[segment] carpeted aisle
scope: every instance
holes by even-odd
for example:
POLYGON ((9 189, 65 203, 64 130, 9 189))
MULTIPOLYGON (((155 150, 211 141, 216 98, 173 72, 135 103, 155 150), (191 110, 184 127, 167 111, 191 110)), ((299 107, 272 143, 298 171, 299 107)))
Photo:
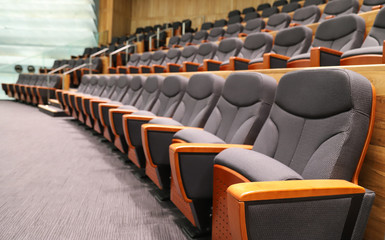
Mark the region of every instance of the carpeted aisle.
POLYGON ((171 207, 169 202, 160 204, 149 192, 152 188, 151 183, 135 178, 132 167, 124 165, 117 153, 111 151, 106 143, 101 143, 99 137, 92 135, 92 131, 86 129, 70 118, 54 118, 42 113, 35 107, 11 101, 0 101, 0 239, 40 239, 187 239, 173 221, 181 215, 176 209, 171 207))

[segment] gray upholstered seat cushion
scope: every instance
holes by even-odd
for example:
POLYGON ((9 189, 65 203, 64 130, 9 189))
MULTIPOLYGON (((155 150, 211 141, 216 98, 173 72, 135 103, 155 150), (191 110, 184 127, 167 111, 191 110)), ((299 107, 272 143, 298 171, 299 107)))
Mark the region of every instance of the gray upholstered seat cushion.
POLYGON ((136 111, 134 114, 136 115, 147 116, 156 116, 155 114, 149 111, 142 110, 138 110, 140 111, 136 111))
POLYGON ((302 54, 299 54, 292 57, 287 61, 289 62, 297 60, 306 59, 310 59, 310 53, 306 53, 302 54))
POLYGON ((139 110, 137 108, 131 105, 123 105, 119 107, 117 108, 119 109, 132 110, 136 110, 134 111, 139 110))
POLYGON ((209 132, 201 130, 195 129, 184 129, 180 131, 179 131, 174 135, 174 139, 178 139, 191 143, 210 143, 225 144, 225 142, 220 138, 209 132))
POLYGON ((344 58, 359 55, 368 55, 366 54, 375 55, 382 55, 383 53, 383 47, 381 46, 377 46, 373 47, 369 47, 363 48, 353 49, 344 53, 341 57, 342 58, 344 58))
POLYGON ((169 125, 176 126, 184 126, 181 123, 171 118, 163 118, 159 117, 161 118, 156 118, 152 119, 149 123, 154 124, 169 125))
POLYGON ((227 167, 241 174, 251 181, 272 181, 295 180, 299 180, 303 179, 300 174, 297 173, 293 170, 287 166, 276 160, 263 154, 250 150, 238 148, 230 148, 225 150, 218 154, 215 158, 215 164, 219 164, 227 167))

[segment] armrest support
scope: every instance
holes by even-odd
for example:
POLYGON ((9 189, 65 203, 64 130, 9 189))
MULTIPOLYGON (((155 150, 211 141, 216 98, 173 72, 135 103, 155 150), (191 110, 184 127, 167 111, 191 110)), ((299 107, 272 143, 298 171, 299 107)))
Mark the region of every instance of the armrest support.
POLYGON ((194 72, 198 71, 198 67, 201 65, 199 63, 189 62, 183 62, 183 72, 194 72))
POLYGON ((183 65, 172 63, 167 63, 167 72, 179 72, 182 66, 183 65))
POLYGON ((166 71, 166 67, 161 65, 156 64, 152 65, 152 67, 151 72, 154 73, 164 73, 166 71))
POLYGON ((223 62, 211 59, 205 59, 203 65, 203 71, 218 71, 220 70, 220 66, 222 63, 223 62))
POLYGON ((327 66, 336 66, 340 65, 340 57, 343 53, 339 51, 332 49, 324 47, 315 47, 311 49, 311 54, 310 58, 311 64, 312 67, 327 66))
POLYGON ((303 198, 356 194, 365 194, 365 189, 354 184, 343 180, 295 180, 291 181, 256 182, 235 184, 227 188, 227 207, 229 219, 229 225, 231 229, 231 234, 234 239, 247 239, 246 218, 246 206, 245 202, 253 202, 257 204, 259 203, 255 201, 262 201, 280 199, 286 199, 303 198))
POLYGON ((130 65, 127 69, 127 73, 139 73, 140 69, 139 67, 131 66, 130 65))
POLYGON ((146 65, 142 65, 138 68, 140 68, 140 73, 151 73, 151 67, 146 65))
POLYGON ((237 57, 230 57, 229 60, 229 64, 231 69, 234 70, 248 70, 248 65, 250 61, 250 59, 248 59, 237 57))
POLYGON ((291 58, 283 55, 272 53, 265 53, 263 56, 263 67, 264 69, 277 68, 286 68, 287 64, 287 60, 291 58))
POLYGON ((194 199, 206 199, 212 197, 213 165, 216 154, 228 148, 233 147, 248 149, 252 149, 252 145, 230 144, 214 144, 192 143, 176 143, 171 145, 170 146, 169 150, 171 173, 173 182, 177 190, 186 202, 190 203, 194 199), (194 158, 194 155, 199 157, 194 158))

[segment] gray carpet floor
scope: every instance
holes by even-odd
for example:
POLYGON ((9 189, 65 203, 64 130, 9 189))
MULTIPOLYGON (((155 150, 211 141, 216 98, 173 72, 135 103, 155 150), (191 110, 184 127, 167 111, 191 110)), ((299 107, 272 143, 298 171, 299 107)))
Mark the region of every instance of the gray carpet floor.
POLYGON ((108 144, 101 142, 101 138, 93 135, 91 130, 87 130, 71 118, 53 118, 39 111, 37 107, 11 101, 2 100, 0 104, 0 239, 56 239, 187 239, 174 222, 182 216, 170 202, 159 203, 150 192, 154 189, 152 182, 134 177, 135 167, 123 164, 119 154, 111 150, 108 144))

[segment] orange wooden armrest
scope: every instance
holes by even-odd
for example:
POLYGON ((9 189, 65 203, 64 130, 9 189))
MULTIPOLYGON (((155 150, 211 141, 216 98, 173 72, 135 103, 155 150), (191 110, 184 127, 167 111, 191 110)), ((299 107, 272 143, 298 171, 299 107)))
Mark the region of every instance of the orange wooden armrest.
POLYGON ((182 46, 180 45, 179 45, 176 44, 171 47, 175 48, 182 48, 182 46))
POLYGON ((110 100, 93 99, 91 99, 90 102, 93 103, 106 103, 110 100))
POLYGON ((296 23, 290 23, 289 26, 290 27, 300 26, 300 24, 296 23))
POLYGON ((215 60, 211 59, 205 59, 204 62, 208 62, 216 64, 222 64, 222 62, 220 61, 215 60))
POLYGON ((129 114, 125 114, 124 116, 123 114, 123 119, 126 120, 128 119, 135 120, 149 121, 155 118, 161 118, 158 116, 149 116, 141 115, 129 114))
POLYGON ((167 66, 173 66, 178 67, 182 67, 182 65, 174 63, 167 63, 167 66))
POLYGON ((239 61, 247 63, 251 62, 250 61, 250 59, 248 59, 237 57, 230 57, 229 59, 231 64, 231 61, 239 61))
POLYGON ((310 59, 311 65, 312 67, 316 67, 321 66, 321 53, 327 53, 331 55, 336 55, 334 56, 340 57, 343 53, 339 51, 332 49, 324 47, 315 47, 311 49, 310 59))
MULTIPOLYGON (((286 62, 290 57, 283 55, 272 53, 265 53, 263 56, 263 67, 264 69, 277 68, 277 66, 275 66, 275 67, 271 65, 271 58, 274 58, 279 59, 284 61, 282 62, 286 62)), ((287 67, 285 66, 279 66, 280 68, 283 67, 287 67)), ((286 65, 286 63, 283 64, 286 65)))
POLYGON ((373 6, 372 9, 373 10, 377 10, 382 9, 383 5, 375 5, 377 6, 373 6))
POLYGON ((162 72, 165 72, 166 68, 166 67, 162 65, 154 64, 153 66, 152 64, 151 71, 153 73, 157 73, 156 71, 157 67, 158 69, 162 69, 162 72))
POLYGON ((246 37, 249 35, 245 33, 239 33, 238 36, 240 38, 246 37))
POLYGON ((327 53, 335 55, 340 56, 344 53, 343 52, 329 48, 325 47, 315 47, 311 49, 311 55, 312 53, 312 52, 316 52, 318 51, 327 53))
POLYGON ((268 29, 264 28, 266 29, 261 29, 261 32, 271 32, 273 31, 268 29))
POLYGON ((202 40, 201 43, 206 43, 210 41, 207 40, 202 40))
POLYGON ((198 44, 190 43, 192 42, 188 43, 187 42, 186 46, 196 46, 198 44))
POLYGON ((189 152, 210 153, 218 153, 226 149, 235 147, 237 148, 241 148, 251 150, 253 146, 252 145, 232 144, 220 144, 200 143, 175 143, 171 145, 170 146, 170 152, 178 153, 179 152, 189 152))
POLYGON ((213 66, 218 65, 218 69, 214 69, 216 70, 220 70, 219 67, 222 62, 220 61, 215 60, 211 59, 205 59, 203 63, 203 71, 208 71, 212 69, 209 69, 209 65, 212 64, 211 66, 213 66))
POLYGON ((203 128, 194 127, 184 126, 167 125, 155 124, 143 124, 142 127, 142 133, 149 131, 169 132, 175 132, 179 131, 183 129, 196 129, 203 130, 203 128))
MULTIPOLYGON (((128 67, 123 66, 119 66, 115 69, 119 70, 120 69, 126 69, 127 71, 128 67)), ((114 69, 113 66, 112 69, 114 69)))
POLYGON ((328 15, 330 16, 326 16, 325 19, 326 20, 331 19, 336 17, 333 15, 328 15))
POLYGON ((225 39, 227 38, 222 36, 218 38, 218 41, 220 41, 224 39, 225 39))
POLYGON ((182 70, 183 72, 187 72, 187 66, 190 65, 198 67, 197 68, 201 65, 199 63, 191 62, 185 62, 187 61, 183 62, 183 69, 182 70))
POLYGON ((228 196, 234 198, 239 201, 246 201, 269 200, 275 199, 296 198, 339 195, 342 194, 353 194, 366 193, 364 188, 345 180, 332 180, 326 179, 324 180, 300 180, 282 181, 260 182, 254 182, 234 184, 227 189, 228 196))
POLYGON ((101 107, 113 108, 116 108, 120 106, 121 106, 123 105, 115 104, 104 103, 99 105, 101 107))
POLYGON ((38 86, 37 89, 40 90, 40 89, 45 90, 51 90, 55 91, 56 89, 57 88, 53 88, 42 86, 38 86))
POLYGON ((129 109, 118 109, 114 108, 116 109, 111 109, 108 111, 112 114, 116 113, 125 114, 131 114, 139 110, 129 109))

